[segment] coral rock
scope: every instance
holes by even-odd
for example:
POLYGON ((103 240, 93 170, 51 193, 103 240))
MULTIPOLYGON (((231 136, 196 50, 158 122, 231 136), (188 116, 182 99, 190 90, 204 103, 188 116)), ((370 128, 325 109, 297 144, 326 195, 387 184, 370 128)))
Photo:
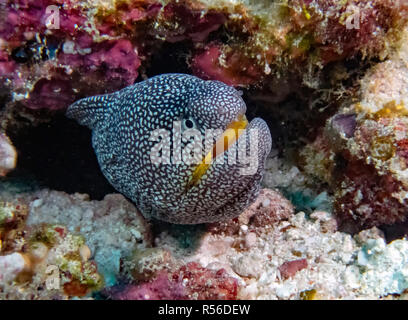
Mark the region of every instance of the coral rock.
POLYGON ((94 255, 94 258, 98 265, 98 269, 104 276, 106 282, 110 285, 115 284, 119 275, 121 259, 131 255, 135 249, 141 250, 151 246, 152 237, 149 225, 133 205, 121 195, 117 194, 106 195, 103 201, 90 201, 86 195, 75 194, 71 195, 61 192, 42 190, 33 195, 30 199, 30 213, 28 221, 28 225, 36 225, 42 223, 53 223, 63 225, 71 232, 78 232, 84 236, 86 244, 94 255))
POLYGON ((4 176, 9 172, 15 168, 17 160, 17 152, 10 140, 4 133, 0 133, 0 176, 4 176))
POLYGON ((5 256, 0 256, 0 285, 10 281, 14 280, 17 276, 20 273, 26 268, 27 264, 26 259, 19 253, 13 253, 5 256))
POLYGON ((184 289, 181 283, 177 282, 174 282, 169 279, 169 275, 165 272, 158 274, 157 278, 150 282, 135 286, 131 285, 126 286, 122 287, 117 287, 110 289, 107 293, 112 299, 117 300, 178 300, 185 299, 184 289))
POLYGON ((202 267, 197 263, 191 262, 170 273, 165 271, 159 272, 156 278, 148 282, 137 285, 128 285, 124 287, 119 286, 109 289, 106 293, 114 299, 123 300, 154 300, 158 299, 177 300, 185 299, 190 300, 227 300, 236 299, 238 287, 236 279, 231 278, 223 269, 216 271, 210 270, 202 267))
POLYGON ((232 86, 239 86, 244 87, 257 82, 260 80, 262 73, 253 64, 251 60, 243 55, 237 48, 227 48, 216 45, 211 45, 206 47, 203 52, 196 54, 192 60, 192 67, 194 74, 204 79, 218 80, 232 86))
POLYGON ((186 295, 189 299, 200 300, 233 300, 237 298, 238 286, 237 280, 229 276, 224 269, 215 270, 211 270, 201 267, 198 263, 192 262, 175 271, 172 276, 174 281, 181 283, 185 286, 186 295))
POLYGON ((208 226, 208 230, 213 233, 237 234, 242 227, 246 230, 252 230, 261 227, 266 227, 275 225, 282 220, 288 219, 294 212, 294 208, 292 204, 277 191, 268 189, 262 189, 256 201, 238 217, 229 221, 210 224, 208 226))
POLYGON ((155 277, 156 275, 164 270, 168 270, 173 267, 174 262, 171 255, 168 251, 158 248, 145 248, 147 249, 136 250, 130 257, 126 258, 126 260, 123 264, 123 268, 127 270, 131 275, 132 279, 139 281, 146 281, 150 279, 155 277))
MULTIPOLYGON (((350 232, 355 232, 376 226, 392 225, 406 221, 406 195, 408 191, 408 181, 406 177, 407 163, 407 151, 406 142, 408 131, 407 109, 408 97, 407 85, 408 81, 408 74, 406 53, 408 49, 404 39, 399 48, 390 59, 375 66, 362 78, 358 102, 343 108, 327 122, 325 129, 320 133, 314 142, 305 147, 301 154, 305 171, 329 184, 335 195, 334 209, 341 229, 350 232)), ((405 30, 401 38, 406 39, 408 34, 405 30)))
POLYGON ((279 268, 280 273, 282 278, 286 279, 293 276, 299 271, 303 269, 307 268, 308 264, 306 259, 300 259, 298 260, 288 261, 282 264, 279 268))
POLYGON ((158 29, 158 34, 164 37, 168 42, 176 42, 188 39, 190 39, 194 42, 201 42, 205 40, 211 32, 216 30, 226 21, 226 17, 222 12, 218 12, 215 10, 208 10, 204 11, 205 7, 199 3, 191 1, 190 3, 183 3, 171 2, 165 6, 158 18, 159 23, 163 22, 162 27, 158 29))

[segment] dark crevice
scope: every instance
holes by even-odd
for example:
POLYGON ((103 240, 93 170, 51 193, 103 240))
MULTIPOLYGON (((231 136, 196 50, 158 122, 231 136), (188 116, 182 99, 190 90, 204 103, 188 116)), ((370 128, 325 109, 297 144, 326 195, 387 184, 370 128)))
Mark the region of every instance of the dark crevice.
POLYGON ((107 194, 116 192, 102 174, 91 144, 91 132, 88 128, 80 126, 74 121, 68 119, 62 114, 56 116, 51 122, 21 129, 16 132, 9 130, 8 134, 18 152, 17 168, 8 175, 7 179, 13 180, 34 179, 39 186, 69 193, 88 193, 92 199, 100 200, 107 194))
POLYGON ((393 241, 398 239, 402 239, 408 235, 408 220, 402 223, 398 223, 394 225, 390 225, 380 226, 379 229, 383 231, 387 243, 389 243, 393 241))
MULTIPOLYGON (((149 65, 145 72, 145 75, 150 78, 150 77, 162 74, 169 73, 183 73, 190 74, 191 72, 187 62, 190 55, 191 55, 192 45, 190 41, 184 41, 177 43, 172 43, 164 42, 160 50, 159 50, 150 58, 149 65)), ((144 80, 139 77, 138 81, 139 80, 144 80)))

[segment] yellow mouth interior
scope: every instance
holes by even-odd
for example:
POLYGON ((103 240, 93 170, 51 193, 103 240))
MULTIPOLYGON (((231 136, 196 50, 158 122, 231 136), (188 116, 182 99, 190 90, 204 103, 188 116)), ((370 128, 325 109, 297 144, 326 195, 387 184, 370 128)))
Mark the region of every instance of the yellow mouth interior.
POLYGON ((192 175, 192 177, 187 186, 188 189, 193 186, 196 185, 201 178, 206 172, 210 166, 213 160, 221 154, 228 150, 230 146, 234 144, 242 133, 247 126, 248 122, 245 115, 239 115, 237 119, 229 124, 226 129, 220 137, 213 146, 212 150, 208 152, 200 164, 197 166, 192 175))

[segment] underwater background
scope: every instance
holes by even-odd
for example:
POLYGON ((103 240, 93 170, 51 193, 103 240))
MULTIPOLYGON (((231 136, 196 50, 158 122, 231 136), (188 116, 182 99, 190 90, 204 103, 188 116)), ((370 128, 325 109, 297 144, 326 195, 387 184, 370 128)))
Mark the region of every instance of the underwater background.
MULTIPOLYGON (((179 0, 0 0, 0 299, 108 299, 131 300, 170 299, 295 299, 407 299, 408 284, 408 123, 408 0, 179 0), (262 126, 259 170, 253 178, 237 178, 231 169, 214 173, 211 166, 201 177, 210 183, 188 199, 202 204, 189 211, 173 197, 183 181, 190 178, 190 167, 162 176, 143 166, 134 173, 141 181, 134 186, 126 170, 142 163, 140 158, 127 167, 114 156, 130 159, 134 154, 122 152, 107 159, 101 156, 122 147, 134 148, 134 140, 110 140, 113 135, 79 125, 84 118, 66 116, 67 109, 77 101, 96 101, 92 96, 112 94, 115 106, 127 108, 131 101, 149 100, 141 110, 148 124, 169 120, 174 114, 158 114, 156 119, 144 112, 167 97, 164 88, 179 89, 173 82, 160 81, 153 94, 140 94, 140 87, 167 74, 187 74, 219 86, 203 94, 194 84, 192 100, 211 97, 205 108, 198 108, 198 125, 203 126, 220 98, 227 106, 214 118, 220 120, 234 103, 245 104, 247 122, 262 126), (124 95, 119 102, 117 92, 129 86, 134 89, 134 95, 124 95), (135 190, 143 190, 146 202, 128 195, 135 190), (110 152, 98 150, 97 134, 110 152), (144 183, 151 173, 153 182, 144 183), (244 191, 233 188, 247 186, 244 191)), ((121 138, 130 126, 126 117, 113 121, 118 112, 100 118, 121 138)), ((187 93, 177 90, 169 98, 185 98, 187 93)), ((170 105, 175 111, 181 108, 178 102, 170 105)))

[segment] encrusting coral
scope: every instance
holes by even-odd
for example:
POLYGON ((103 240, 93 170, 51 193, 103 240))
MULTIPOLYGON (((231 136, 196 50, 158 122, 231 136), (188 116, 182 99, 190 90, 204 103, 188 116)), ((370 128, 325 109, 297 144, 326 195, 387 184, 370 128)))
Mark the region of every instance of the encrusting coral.
POLYGON ((401 222, 406 221, 406 196, 408 189, 408 182, 406 178, 407 118, 408 113, 406 107, 408 93, 407 89, 408 77, 405 39, 400 48, 390 59, 375 66, 361 79, 361 87, 358 101, 342 109, 335 115, 328 120, 326 126, 314 142, 305 147, 301 153, 303 164, 305 171, 329 184, 334 191, 334 208, 343 229, 355 232, 364 228, 369 228, 373 226, 390 225, 401 222))
MULTIPOLYGON (((388 40, 392 43, 400 27, 407 22, 407 4, 403 1, 355 1, 297 0, 289 1, 259 1, 253 7, 245 1, 229 7, 231 11, 225 24, 229 34, 228 40, 224 42, 215 40, 207 44, 193 59, 192 69, 202 76, 223 81, 232 85, 246 85, 256 83, 268 76, 285 75, 293 69, 305 74, 304 79, 306 84, 309 71, 317 67, 322 68, 332 62, 348 59, 360 55, 368 57, 386 55, 388 40)), ((218 1, 206 1, 213 5, 217 7, 218 1)))
POLYGON ((175 300, 235 300, 237 296, 238 285, 237 280, 227 274, 225 270, 221 269, 217 271, 212 270, 201 267, 198 263, 191 262, 175 270, 171 273, 161 272, 152 280, 138 285, 129 285, 124 288, 120 287, 109 289, 105 293, 115 300, 156 300, 160 299, 175 300))
MULTIPOLYGON (((118 281, 121 259, 138 247, 143 248, 150 246, 151 238, 149 226, 132 205, 120 195, 111 195, 101 202, 89 201, 86 197, 78 195, 71 196, 59 192, 43 190, 32 194, 20 194, 18 205, 5 202, 0 227, 2 246, 2 263, 9 265, 8 260, 20 258, 24 260, 22 267, 17 264, 11 270, 6 268, 0 277, 8 279, 2 283, 1 295, 10 299, 61 299, 76 296, 89 296, 93 291, 101 289, 103 285, 110 286, 118 281), (15 281, 12 286, 9 281, 15 281), (38 288, 48 288, 42 291, 38 288)), ((1 198, 7 199, 14 196, 5 192, 1 198)))
POLYGON ((0 273, 0 297, 7 299, 62 299, 77 296, 81 297, 93 291, 101 288, 103 284, 103 279, 98 272, 96 263, 89 260, 91 253, 90 249, 85 245, 84 238, 67 232, 65 227, 57 225, 39 225, 32 228, 25 228, 25 235, 14 239, 22 244, 21 252, 15 252, 0 256, 0 263, 2 267, 0 273))
MULTIPOLYGON (((354 237, 338 231, 335 217, 325 211, 313 211, 308 218, 302 211, 294 215, 292 205, 276 191, 263 189, 258 200, 235 221, 231 221, 229 230, 212 224, 200 232, 189 233, 189 246, 181 245, 178 237, 187 234, 170 232, 171 225, 154 232, 153 237, 149 226, 139 214, 132 205, 120 195, 108 195, 104 201, 90 201, 84 196, 46 190, 20 194, 19 214, 6 214, 7 222, 20 221, 15 224, 6 224, 9 236, 0 258, 0 296, 9 299, 65 299, 73 297, 87 299, 94 297, 114 299, 299 299, 379 298, 403 293, 408 283, 405 273, 407 245, 405 240, 398 240, 386 245, 382 232, 375 228, 360 233, 354 237), (394 261, 393 268, 386 268, 388 259, 394 261), (263 221, 252 219, 259 214, 263 221), (13 228, 21 231, 12 233, 13 228), (374 285, 381 280, 381 286, 374 285)), ((2 191, 1 198, 5 201, 14 195, 2 191)), ((15 212, 16 205, 8 204, 9 212, 15 212)))
POLYGON ((42 0, 36 2, 21 0, 4 2, 1 7, 1 13, 7 22, 0 25, 0 76, 5 87, 12 91, 10 108, 16 108, 20 103, 30 109, 64 109, 78 98, 117 90, 131 84, 137 79, 142 65, 148 63, 149 58, 165 42, 174 43, 189 40, 193 45, 190 62, 192 71, 201 77, 222 81, 233 86, 248 86, 269 77, 271 81, 277 76, 283 77, 294 70, 306 80, 314 66, 323 67, 334 61, 340 61, 360 55, 367 57, 383 57, 398 37, 398 30, 407 22, 407 7, 404 1, 378 0, 356 0, 345 2, 316 0, 312 1, 295 0, 249 3, 245 1, 155 1, 151 0, 110 2, 106 1, 42 0))
POLYGON ((15 148, 8 137, 4 133, 0 133, 0 176, 4 177, 5 176, 16 167, 17 161, 17 152, 15 148))

